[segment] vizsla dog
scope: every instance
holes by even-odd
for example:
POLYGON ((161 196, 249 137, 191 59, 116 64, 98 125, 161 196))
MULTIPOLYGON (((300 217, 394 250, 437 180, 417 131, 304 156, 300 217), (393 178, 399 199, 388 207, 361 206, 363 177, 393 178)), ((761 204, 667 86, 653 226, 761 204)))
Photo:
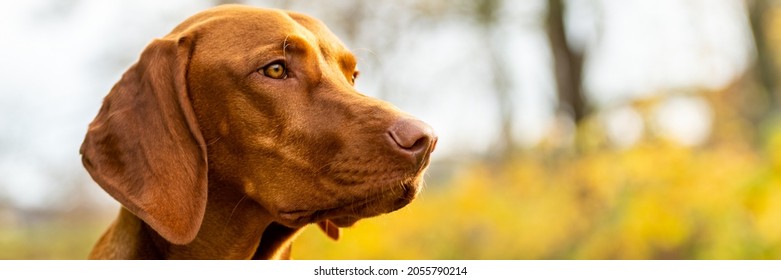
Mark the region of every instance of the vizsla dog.
POLYGON ((98 241, 89 257, 95 259, 268 259, 289 258, 290 243, 303 226, 317 222, 331 238, 338 238, 338 227, 350 226, 360 219, 395 211, 411 202, 419 192, 423 173, 438 139, 429 126, 387 103, 363 95, 354 89, 356 59, 320 21, 298 13, 230 5, 206 10, 184 21, 165 37, 152 41, 106 97, 98 114, 90 125, 81 149, 83 163, 94 180, 123 206, 118 217, 98 241))

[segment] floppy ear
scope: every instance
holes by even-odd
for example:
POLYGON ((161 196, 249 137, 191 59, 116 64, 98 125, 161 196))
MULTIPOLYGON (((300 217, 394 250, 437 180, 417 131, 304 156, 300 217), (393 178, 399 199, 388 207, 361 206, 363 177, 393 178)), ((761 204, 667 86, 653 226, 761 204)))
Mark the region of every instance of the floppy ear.
POLYGON ((82 162, 93 179, 107 192, 131 212, 142 219, 168 241, 175 244, 186 244, 194 239, 202 223, 207 197, 207 161, 205 144, 188 96, 186 80, 186 71, 192 47, 190 38, 184 37, 176 39, 158 39, 149 44, 140 57, 139 61, 128 70, 107 96, 97 116, 90 125, 81 149, 82 162))
POLYGON ((320 229, 329 237, 333 240, 336 241, 339 239, 340 235, 340 228, 333 223, 333 222, 329 220, 325 220, 317 223, 320 229))

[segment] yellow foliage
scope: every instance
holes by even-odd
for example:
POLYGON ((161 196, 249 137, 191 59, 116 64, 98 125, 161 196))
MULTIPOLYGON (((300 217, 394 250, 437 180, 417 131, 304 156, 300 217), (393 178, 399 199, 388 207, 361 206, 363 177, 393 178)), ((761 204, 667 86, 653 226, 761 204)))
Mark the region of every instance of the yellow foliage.
POLYGON ((293 256, 299 259, 622 259, 760 259, 781 257, 781 171, 781 137, 771 138, 766 147, 770 155, 744 148, 750 145, 725 141, 700 148, 686 148, 658 140, 649 140, 625 150, 595 149, 578 156, 553 154, 543 155, 530 153, 500 166, 477 163, 462 169, 447 182, 427 186, 419 199, 400 211, 363 221, 343 231, 343 238, 336 242, 330 241, 315 228, 310 228, 295 242, 293 256))

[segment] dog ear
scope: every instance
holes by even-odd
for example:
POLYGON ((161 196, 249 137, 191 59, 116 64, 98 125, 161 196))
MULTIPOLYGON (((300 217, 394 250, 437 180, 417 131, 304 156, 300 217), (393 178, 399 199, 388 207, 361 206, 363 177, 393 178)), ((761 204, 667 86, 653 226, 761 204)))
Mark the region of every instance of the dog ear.
POLYGON ((326 220, 317 223, 320 229, 329 237, 333 240, 336 241, 339 239, 340 235, 340 228, 333 223, 332 221, 326 219, 326 220))
POLYGON ((105 99, 101 109, 91 124, 81 147, 82 161, 88 172, 99 185, 126 208, 147 223, 163 237, 174 244, 186 244, 194 239, 202 223, 207 197, 207 161, 205 144, 187 93, 186 72, 192 49, 192 42, 188 37, 157 39, 146 47, 137 63, 127 70, 105 99))

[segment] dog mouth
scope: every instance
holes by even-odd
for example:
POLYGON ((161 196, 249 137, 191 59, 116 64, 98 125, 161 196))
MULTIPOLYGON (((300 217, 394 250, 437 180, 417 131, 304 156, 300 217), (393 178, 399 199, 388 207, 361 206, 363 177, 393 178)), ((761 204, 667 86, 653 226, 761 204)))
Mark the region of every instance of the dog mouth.
POLYGON ((302 208, 278 208, 277 216, 279 222, 291 227, 302 227, 308 224, 329 220, 339 227, 350 227, 360 219, 372 217, 396 211, 411 203, 417 196, 422 188, 422 177, 430 159, 429 155, 425 155, 417 164, 411 166, 405 163, 388 161, 382 157, 343 157, 315 172, 319 200, 302 208))
POLYGON ((287 211, 281 211, 278 215, 281 220, 278 222, 294 227, 302 227, 307 224, 314 223, 328 219, 339 227, 348 227, 354 225, 358 220, 393 212, 404 207, 413 201, 416 197, 420 190, 419 185, 411 181, 402 183, 393 188, 389 188, 382 192, 372 195, 368 195, 361 199, 339 204, 335 206, 317 209, 307 209, 287 211))

